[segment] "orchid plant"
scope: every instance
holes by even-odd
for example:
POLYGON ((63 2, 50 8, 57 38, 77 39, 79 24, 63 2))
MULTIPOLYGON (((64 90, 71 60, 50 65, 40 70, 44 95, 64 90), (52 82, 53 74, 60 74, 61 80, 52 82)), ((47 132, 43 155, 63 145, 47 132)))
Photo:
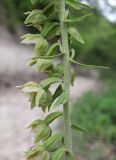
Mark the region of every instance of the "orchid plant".
MULTIPOLYGON (((41 108, 43 112, 51 112, 43 119, 37 119, 30 124, 29 126, 34 134, 34 142, 32 146, 25 154, 26 160, 59 160, 63 159, 70 160, 74 159, 72 148, 72 130, 85 132, 89 134, 89 132, 77 125, 71 123, 70 114, 70 85, 73 85, 74 81, 74 77, 75 73, 71 65, 73 63, 79 66, 84 67, 92 67, 92 65, 88 65, 82 64, 74 60, 75 55, 76 51, 72 47, 72 40, 74 39, 83 44, 84 42, 78 30, 70 25, 73 23, 79 22, 91 15, 91 13, 74 18, 76 17, 71 18, 70 8, 77 10, 77 14, 82 9, 92 8, 91 7, 82 3, 77 0, 31 0, 33 5, 37 4, 41 6, 42 10, 35 9, 26 13, 27 17, 24 23, 28 26, 32 26, 36 28, 37 32, 36 34, 27 34, 22 37, 22 43, 30 44, 34 44, 34 53, 33 57, 29 61, 29 66, 34 66, 39 73, 44 72, 47 77, 38 83, 32 82, 28 82, 20 87, 23 92, 27 94, 31 105, 31 109, 37 107, 41 108), (50 124, 57 118, 61 117, 63 115, 64 123, 64 134, 58 133, 53 133, 50 124), (58 106, 63 106, 63 112, 57 111, 53 112, 52 109, 58 106), (56 89, 53 93, 51 90, 51 86, 56 83, 56 89), (59 58, 63 61, 57 63, 53 63, 53 60, 59 58)), ((101 66, 93 66, 99 68, 106 68, 101 66)))

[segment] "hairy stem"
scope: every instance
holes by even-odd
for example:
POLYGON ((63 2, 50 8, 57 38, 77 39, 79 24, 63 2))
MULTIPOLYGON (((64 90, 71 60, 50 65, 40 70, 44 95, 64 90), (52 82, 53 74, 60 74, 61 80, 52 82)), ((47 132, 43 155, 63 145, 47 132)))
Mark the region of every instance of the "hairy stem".
MULTIPOLYGON (((67 30, 67 25, 64 21, 65 17, 65 10, 66 12, 65 5, 65 0, 60 0, 60 4, 59 8, 60 7, 59 11, 60 23, 61 36, 62 40, 62 44, 64 56, 64 83, 65 91, 67 92, 68 96, 68 102, 64 105, 63 110, 64 108, 64 130, 65 144, 68 149, 72 152, 72 134, 71 129, 70 112, 70 104, 69 100, 70 96, 70 85, 71 75, 70 66, 69 49, 68 35, 67 30)), ((66 155, 66 160, 70 160, 70 156, 68 155, 66 155)))

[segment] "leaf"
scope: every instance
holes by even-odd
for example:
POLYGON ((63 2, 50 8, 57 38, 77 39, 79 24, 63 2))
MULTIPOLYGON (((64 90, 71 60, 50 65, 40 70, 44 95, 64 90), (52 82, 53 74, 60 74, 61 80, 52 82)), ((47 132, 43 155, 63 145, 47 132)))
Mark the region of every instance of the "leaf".
POLYGON ((52 66, 52 61, 49 59, 38 59, 36 65, 37 70, 39 71, 43 71, 48 68, 52 66))
POLYGON ((85 133, 93 137, 98 139, 99 138, 95 136, 91 133, 85 129, 80 127, 80 126, 73 124, 72 123, 71 128, 77 131, 80 131, 85 133))
POLYGON ((77 10, 81 10, 83 8, 92 8, 92 7, 83 3, 78 2, 80 1, 74 0, 66 0, 66 3, 71 7, 77 10))
POLYGON ((101 66, 93 65, 89 65, 81 63, 78 62, 70 58, 70 61, 73 63, 78 65, 82 67, 90 68, 103 69, 109 69, 109 67, 101 66))
POLYGON ((48 16, 53 12, 54 8, 54 2, 49 3, 43 10, 43 13, 47 16, 48 16))
POLYGON ((29 12, 29 14, 26 19, 24 23, 27 24, 32 25, 43 24, 47 19, 48 18, 44 15, 43 14, 41 10, 38 10, 36 9, 31 12, 29 12))
POLYGON ((66 0, 66 3, 71 7, 77 10, 81 10, 83 7, 79 4, 78 4, 76 0, 66 0))
POLYGON ((69 27, 68 30, 68 32, 71 36, 72 37, 83 44, 84 44, 84 42, 78 30, 72 27, 69 27))
POLYGON ((66 153, 67 153, 72 157, 71 153, 68 151, 69 150, 64 147, 62 147, 60 148, 54 152, 51 160, 61 160, 62 156, 66 153))
POLYGON ((62 92, 62 93, 57 99, 56 98, 52 104, 51 108, 54 107, 56 107, 62 104, 63 106, 68 100, 68 94, 66 92, 62 92))
POLYGON ((36 54, 36 56, 41 55, 47 51, 49 46, 48 42, 46 42, 48 41, 41 37, 37 40, 34 50, 36 54))
POLYGON ((47 149, 45 150, 51 151, 56 143, 60 141, 61 139, 62 141, 63 136, 60 134, 56 134, 54 135, 49 138, 44 142, 44 147, 47 149))
POLYGON ((47 125, 54 121, 55 119, 63 115, 61 112, 54 112, 50 114, 45 118, 44 122, 47 124, 47 125))
POLYGON ((75 0, 78 4, 85 8, 89 8, 90 9, 95 8, 89 4, 85 4, 80 2, 76 0, 75 0))
POLYGON ((43 80, 39 83, 42 88, 45 88, 51 85, 52 84, 57 83, 61 83, 62 82, 61 79, 54 77, 49 77, 43 80))
POLYGON ((94 15, 91 13, 86 15, 73 19, 66 19, 64 22, 72 23, 79 22, 83 20, 89 16, 94 15))
POLYGON ((20 42, 22 43, 29 44, 33 44, 37 43, 37 40, 42 36, 39 34, 27 34, 21 37, 23 40, 20 42))
POLYGON ((61 35, 60 34, 60 30, 59 26, 57 26, 53 28, 46 37, 46 39, 50 40, 56 37, 59 38, 57 36, 61 35))
POLYGON ((56 36, 56 35, 58 29, 57 28, 59 27, 59 23, 55 22, 50 23, 52 22, 48 22, 46 23, 45 23, 44 27, 41 33, 41 34, 44 38, 49 39, 54 38, 52 37, 56 36))
POLYGON ((55 43, 51 45, 48 50, 46 54, 47 56, 51 56, 56 53, 59 47, 59 44, 57 43, 55 43))

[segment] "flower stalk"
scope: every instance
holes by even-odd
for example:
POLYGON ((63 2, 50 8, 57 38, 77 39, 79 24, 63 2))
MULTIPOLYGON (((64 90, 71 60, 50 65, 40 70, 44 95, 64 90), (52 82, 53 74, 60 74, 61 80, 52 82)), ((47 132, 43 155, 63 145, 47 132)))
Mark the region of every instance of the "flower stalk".
MULTIPOLYGON (((64 64, 64 87, 66 91, 66 92, 68 95, 68 100, 65 105, 64 103, 63 109, 64 113, 64 131, 65 143, 66 147, 70 150, 71 153, 72 151, 72 133, 71 128, 70 111, 70 88, 71 74, 70 57, 69 52, 70 54, 69 49, 68 32, 67 33, 68 29, 67 31, 68 28, 67 23, 64 22, 65 18, 66 18, 65 15, 66 11, 65 4, 65 0, 60 0, 59 11, 60 23, 61 37, 62 41, 62 45, 64 56, 64 62, 63 60, 64 64)), ((70 160, 71 157, 68 155, 66 155, 66 159, 69 160, 70 160)))

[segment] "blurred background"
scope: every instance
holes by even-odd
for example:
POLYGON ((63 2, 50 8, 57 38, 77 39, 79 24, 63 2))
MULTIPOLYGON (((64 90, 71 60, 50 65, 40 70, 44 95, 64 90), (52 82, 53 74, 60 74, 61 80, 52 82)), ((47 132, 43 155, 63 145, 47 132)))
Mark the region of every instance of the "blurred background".
MULTIPOLYGON (((76 73, 75 86, 71 88, 71 113, 72 121, 78 124, 95 135, 102 138, 99 141, 90 136, 82 133, 73 134, 74 147, 74 151, 79 160, 116 160, 116 73, 115 75, 116 67, 116 0, 83 0, 83 2, 91 4, 95 8, 91 11, 95 14, 84 21, 76 25, 77 26, 83 37, 86 43, 84 45, 74 42, 74 47, 77 53, 75 58, 84 63, 108 66, 111 68, 107 70, 99 70, 79 68, 74 66, 76 73)), ((37 32, 31 28, 26 28, 23 24, 25 17, 24 12, 33 9, 30 0, 0 0, 0 160, 24 160, 23 153, 30 145, 32 141, 32 135, 26 128, 31 121, 38 117, 43 117, 43 113, 37 109, 30 111, 29 104, 26 97, 17 90, 15 86, 19 85, 31 80, 40 81, 44 76, 43 74, 39 75, 33 68, 28 68, 27 63, 27 59, 33 56, 33 50, 32 46, 25 46, 20 44, 20 36, 29 32, 37 32)), ((72 14, 76 15, 78 14, 72 10, 72 14)), ((80 14, 85 14, 83 10, 80 14)))

